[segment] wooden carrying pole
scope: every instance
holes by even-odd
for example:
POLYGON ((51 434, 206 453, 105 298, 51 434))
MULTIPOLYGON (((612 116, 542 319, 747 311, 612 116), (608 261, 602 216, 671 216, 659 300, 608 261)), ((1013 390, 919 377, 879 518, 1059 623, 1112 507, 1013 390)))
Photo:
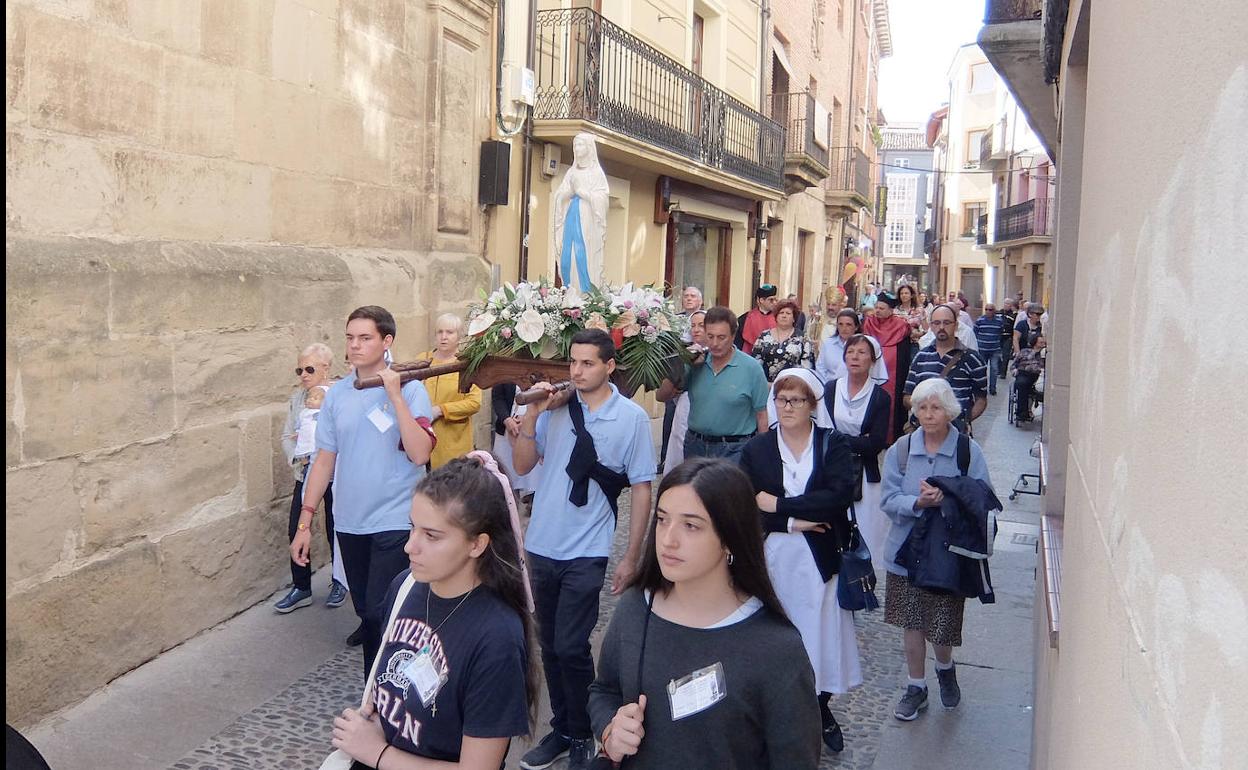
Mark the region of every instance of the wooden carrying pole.
MULTIPOLYGON (((400 383, 405 383, 451 373, 460 372, 467 368, 469 362, 460 360, 453 363, 436 366, 432 366, 429 361, 422 361, 394 364, 390 367, 400 374, 400 383)), ((382 381, 380 375, 357 379, 354 384, 355 389, 363 389, 382 386, 382 381)))
POLYGON ((520 405, 527 405, 544 400, 550 396, 566 390, 572 386, 571 381, 561 381, 552 384, 555 390, 551 391, 541 388, 531 388, 518 393, 515 398, 515 402, 520 405))

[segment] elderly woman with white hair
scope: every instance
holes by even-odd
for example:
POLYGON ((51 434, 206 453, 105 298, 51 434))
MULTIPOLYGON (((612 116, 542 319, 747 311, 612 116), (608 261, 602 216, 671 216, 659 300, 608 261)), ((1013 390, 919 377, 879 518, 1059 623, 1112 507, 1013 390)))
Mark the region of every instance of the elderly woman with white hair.
MULTIPOLYGON (((314 343, 305 347, 297 359, 295 371, 300 383, 290 396, 287 417, 281 438, 283 450, 295 481, 291 499, 288 536, 292 542, 296 533, 303 502, 303 486, 307 470, 310 465, 308 457, 297 453, 297 443, 309 443, 297 441, 301 417, 310 391, 327 387, 333 354, 329 347, 322 343, 314 343)), ((292 559, 291 564, 292 589, 274 605, 276 612, 285 614, 312 603, 311 578, 311 565, 298 565, 292 559)), ((332 560, 335 552, 332 486, 324 493, 325 529, 332 560)), ((339 607, 346 598, 345 578, 340 580, 336 569, 326 604, 330 607, 339 607)))
POLYGON ((825 386, 816 374, 801 366, 780 371, 770 391, 778 419, 771 430, 753 437, 743 449, 739 463, 753 484, 764 530, 766 563, 776 594, 800 635, 815 673, 825 745, 838 752, 844 749, 844 736, 829 706, 831 695, 845 693, 863 682, 852 614, 839 605, 836 588, 842 552, 850 542, 849 510, 855 487, 853 454, 847 437, 834 429, 823 405, 825 386))
POLYGON ((906 569, 896 563, 897 556, 925 509, 940 507, 945 497, 940 489, 927 481, 930 477, 967 476, 990 484, 988 468, 980 446, 952 425, 963 410, 947 380, 932 377, 917 384, 911 396, 911 412, 921 425, 916 431, 899 439, 885 454, 881 508, 892 522, 885 546, 887 569, 885 622, 904 629, 904 650, 908 673, 907 688, 893 714, 902 721, 912 721, 927 704, 925 661, 926 645, 932 644, 942 703, 947 710, 956 707, 961 697, 952 657, 953 647, 960 646, 965 598, 951 593, 938 593, 913 585, 906 569))
MULTIPOLYGON (((435 469, 458 457, 463 456, 474 449, 471 419, 481 408, 482 401, 481 390, 473 385, 466 394, 459 391, 459 373, 450 373, 427 378, 423 381, 433 405, 433 427, 438 439, 430 457, 430 469, 435 469)), ((435 320, 435 349, 420 354, 418 360, 429 360, 434 367, 457 361, 458 346, 462 335, 463 321, 457 314, 444 313, 435 320)))

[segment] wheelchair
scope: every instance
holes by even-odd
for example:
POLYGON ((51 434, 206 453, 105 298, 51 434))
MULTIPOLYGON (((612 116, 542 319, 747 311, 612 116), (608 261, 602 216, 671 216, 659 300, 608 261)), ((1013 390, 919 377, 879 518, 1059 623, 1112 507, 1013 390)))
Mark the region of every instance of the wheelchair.
POLYGON ((1007 410, 1008 422, 1013 425, 1021 425, 1022 423, 1034 421, 1036 406, 1043 403, 1043 393, 1037 392, 1033 387, 1029 401, 1027 412, 1031 417, 1021 416, 1019 408, 1019 401, 1016 378, 1009 383, 1009 390, 1007 410))

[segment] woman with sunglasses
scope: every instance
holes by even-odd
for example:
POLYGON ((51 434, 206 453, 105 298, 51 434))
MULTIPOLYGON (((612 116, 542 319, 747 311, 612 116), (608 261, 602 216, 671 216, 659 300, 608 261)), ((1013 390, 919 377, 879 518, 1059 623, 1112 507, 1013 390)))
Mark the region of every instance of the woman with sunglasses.
POLYGON ((1043 306, 1038 303, 1028 303, 1025 309, 1026 317, 1017 321, 1014 328, 1013 343, 1013 351, 1014 357, 1018 357, 1021 351, 1033 348, 1036 337, 1040 336, 1042 332, 1041 320, 1044 312, 1043 306))
MULTIPOLYGON (((313 343, 305 348, 298 358, 295 371, 300 383, 289 399, 287 420, 282 435, 282 446, 295 481, 291 499, 288 538, 293 541, 300 516, 300 508, 303 502, 303 486, 308 465, 296 456, 296 439, 301 414, 310 391, 328 385, 330 364, 332 360, 332 351, 324 343, 313 343)), ((312 604, 311 565, 298 565, 291 560, 292 589, 274 605, 276 611, 282 615, 312 604)), ((331 556, 335 553, 332 487, 324 495, 325 525, 331 556)), ((345 602, 347 590, 338 579, 333 579, 326 603, 328 607, 337 607, 345 602)))
POLYGON ((782 606, 799 631, 814 672, 825 746, 836 752, 844 750, 843 733, 828 705, 833 694, 842 694, 863 683, 852 614, 839 606, 836 589, 842 551, 849 543, 850 525, 848 516, 855 480, 852 451, 847 437, 831 429, 831 423, 823 407, 824 383, 808 369, 792 368, 780 373, 771 392, 778 419, 772 429, 751 439, 742 452, 740 465, 752 482, 766 540, 765 550, 768 572, 782 606))
POLYGON ((638 573, 618 605, 603 642, 596 679, 590 689, 590 720, 608 758, 630 770, 662 768, 715 768, 719 770, 815 770, 819 761, 819 725, 812 672, 799 635, 787 618, 768 576, 751 483, 736 464, 719 458, 690 458, 663 477, 638 573))

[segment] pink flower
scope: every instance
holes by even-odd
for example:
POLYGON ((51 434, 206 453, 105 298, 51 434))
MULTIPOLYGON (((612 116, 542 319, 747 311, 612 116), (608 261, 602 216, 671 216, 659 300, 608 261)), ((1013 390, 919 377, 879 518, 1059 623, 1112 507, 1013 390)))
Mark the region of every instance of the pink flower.
POLYGON ((623 304, 624 308, 631 309, 634 305, 634 303, 630 300, 626 300, 623 304))
POLYGON ((643 310, 638 313, 637 317, 641 321, 649 321, 649 312, 643 310))
POLYGON ((540 287, 539 292, 540 296, 544 298, 548 295, 548 289, 545 287, 540 287))
POLYGON ((513 330, 509 327, 503 327, 500 332, 502 336, 506 339, 510 339, 513 335, 513 330))
POLYGON ((582 310, 579 308, 574 308, 571 312, 572 317, 579 320, 582 316, 582 310))

